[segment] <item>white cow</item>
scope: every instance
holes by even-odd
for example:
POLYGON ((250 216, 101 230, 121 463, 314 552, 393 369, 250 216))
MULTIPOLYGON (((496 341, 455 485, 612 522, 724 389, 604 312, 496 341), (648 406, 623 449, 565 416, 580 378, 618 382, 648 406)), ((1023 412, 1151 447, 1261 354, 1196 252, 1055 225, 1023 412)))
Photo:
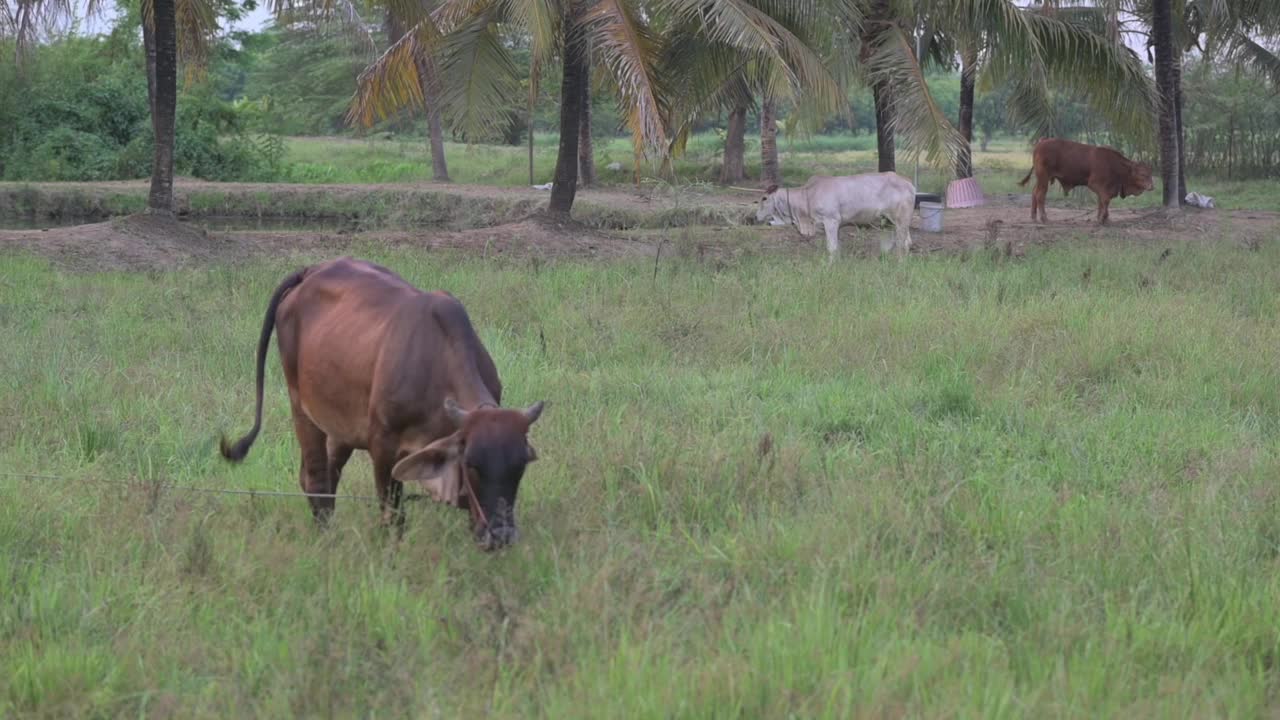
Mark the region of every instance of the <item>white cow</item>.
POLYGON ((894 237, 881 239, 881 253, 894 247, 900 260, 909 250, 911 241, 909 228, 915 200, 915 189, 911 182, 895 173, 887 172, 849 176, 814 176, 801 188, 770 188, 761 202, 757 214, 757 221, 778 225, 795 224, 804 237, 812 237, 820 223, 825 230, 830 261, 839 255, 839 228, 844 225, 878 225, 883 217, 894 224, 894 237))

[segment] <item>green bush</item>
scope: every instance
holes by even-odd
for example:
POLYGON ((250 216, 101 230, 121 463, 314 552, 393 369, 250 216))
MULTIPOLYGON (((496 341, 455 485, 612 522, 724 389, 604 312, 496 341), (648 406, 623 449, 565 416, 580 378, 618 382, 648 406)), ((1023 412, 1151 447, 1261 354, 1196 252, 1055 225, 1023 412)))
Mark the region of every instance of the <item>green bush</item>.
MULTIPOLYGON (((122 22, 110 36, 90 38, 69 36, 40 47, 20 71, 13 63, 0 64, 0 123, 0 179, 28 181, 85 181, 149 177, 154 144, 141 42, 122 22)), ((250 134, 248 121, 254 109, 223 100, 215 79, 180 88, 175 147, 175 173, 209 180, 272 180, 282 175, 283 146, 279 138, 250 134)), ((0 55, 12 57, 12 45, 0 44, 0 55)))

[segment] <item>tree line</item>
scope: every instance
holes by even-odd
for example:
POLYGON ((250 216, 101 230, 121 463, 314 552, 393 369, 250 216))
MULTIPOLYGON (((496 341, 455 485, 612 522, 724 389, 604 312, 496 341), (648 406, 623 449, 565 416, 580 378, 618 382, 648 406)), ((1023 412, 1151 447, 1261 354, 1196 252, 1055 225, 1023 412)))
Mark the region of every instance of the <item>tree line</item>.
MULTIPOLYGON (((1105 0, 1095 3, 998 0, 433 0, 281 0, 273 7, 287 37, 270 48, 290 61, 274 68, 276 87, 292 84, 322 92, 294 94, 307 117, 341 115, 340 124, 359 127, 395 121, 416 110, 428 128, 435 175, 448 179, 443 138, 517 138, 550 104, 560 143, 549 210, 567 215, 579 185, 591 182, 591 127, 604 115, 631 135, 638 170, 646 162, 661 172, 710 118, 725 118, 723 182, 741 182, 747 126, 759 133, 764 185, 778 181, 777 133, 874 129, 880 170, 896 169, 899 149, 965 177, 972 173, 972 143, 1002 129, 1021 128, 1033 137, 1075 131, 1148 154, 1158 149, 1167 203, 1176 204, 1185 193, 1186 162, 1235 174, 1256 173, 1269 166, 1276 144, 1258 113, 1259 98, 1220 98, 1227 84, 1204 81, 1222 75, 1277 87, 1280 63, 1267 41, 1280 35, 1280 3, 1257 0, 1105 0), (959 78, 955 110, 940 103, 939 77, 959 78), (351 96, 332 95, 332 78, 357 77, 351 96), (1228 113, 1201 113, 1200 107, 1226 107, 1228 113), (1130 48, 1136 36, 1149 57, 1130 48)), ((185 122, 176 100, 189 104, 199 79, 228 45, 218 22, 236 18, 248 5, 226 0, 145 0, 123 8, 121 38, 140 29, 150 135, 151 212, 172 212, 172 178, 182 136, 209 130, 245 134, 231 122, 185 122)), ((14 63, 0 88, 18 98, 45 20, 71 7, 53 0, 3 0, 0 29, 14 63)), ((255 38, 242 34, 237 52, 252 52, 255 38)))

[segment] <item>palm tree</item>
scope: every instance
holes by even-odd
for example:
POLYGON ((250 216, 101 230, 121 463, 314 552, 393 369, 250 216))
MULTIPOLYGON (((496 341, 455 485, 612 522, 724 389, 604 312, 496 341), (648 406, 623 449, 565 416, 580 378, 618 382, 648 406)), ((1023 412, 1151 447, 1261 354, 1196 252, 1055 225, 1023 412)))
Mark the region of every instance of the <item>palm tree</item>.
MULTIPOLYGON (((876 126, 878 171, 883 172, 892 172, 896 170, 895 116, 894 95, 889 80, 876 74, 868 78, 872 92, 876 126)), ((878 43, 888 49, 893 49, 898 45, 891 34, 896 26, 889 0, 871 0, 865 12, 861 41, 860 60, 865 64, 869 64, 878 43)))
MULTIPOLYGON (((395 43, 361 75, 351 111, 352 119, 367 123, 411 102, 422 102, 417 68, 409 60, 424 48, 439 54, 442 90, 439 105, 448 124, 478 136, 491 132, 508 117, 510 98, 515 96, 517 70, 498 34, 499 25, 518 29, 530 35, 533 63, 543 67, 558 54, 562 67, 560 145, 549 211, 566 216, 572 207, 578 183, 580 129, 589 76, 585 48, 588 41, 592 49, 590 60, 617 86, 636 142, 655 148, 665 144, 660 93, 652 73, 658 43, 634 0, 442 0, 433 13, 417 15, 411 31, 395 43)), ((412 2, 406 2, 406 14, 414 12, 412 2)))
POLYGON ((585 50, 589 59, 583 64, 583 71, 586 76, 582 84, 582 88, 579 125, 578 160, 579 183, 584 187, 588 187, 595 183, 596 177, 591 122, 592 124, 592 92, 590 66, 590 49, 585 50))
POLYGON ((744 105, 735 105, 729 112, 728 117, 720 178, 722 184, 729 185, 742 182, 745 176, 745 137, 748 108, 744 105))
POLYGON ((1152 11, 1152 42, 1155 52, 1155 72, 1157 86, 1160 92, 1159 143, 1164 205, 1169 208, 1176 208, 1180 206, 1179 188, 1180 146, 1176 120, 1175 83, 1175 55, 1172 0, 1153 0, 1152 11))
MULTIPOLYGON (((1160 160, 1175 165, 1176 181, 1170 179, 1165 198, 1171 193, 1184 203, 1186 194, 1185 131, 1183 124, 1182 60, 1185 53, 1197 48, 1208 58, 1221 57, 1242 66, 1250 66, 1280 86, 1280 57, 1258 40, 1280 35, 1280 4, 1268 0, 1106 0, 1102 4, 1070 9, 1079 16, 1104 12, 1110 29, 1119 34, 1121 11, 1136 16, 1150 31, 1146 34, 1149 60, 1154 49, 1158 85, 1171 99, 1170 103, 1161 102, 1160 146, 1176 142, 1176 151, 1168 147, 1169 157, 1160 160), (1165 135, 1166 123, 1171 129, 1171 138, 1165 135)), ((1128 32, 1143 33, 1131 27, 1128 32)))
MULTIPOLYGON (((147 212, 162 217, 173 218, 173 189, 177 90, 177 76, 180 65, 185 69, 188 82, 198 78, 206 65, 209 42, 216 27, 218 10, 210 0, 142 0, 141 5, 149 100, 154 136, 153 162, 147 212)), ((0 36, 11 34, 16 38, 16 62, 22 63, 34 44, 39 30, 45 23, 74 16, 74 5, 68 0, 17 0, 16 8, 11 9, 7 3, 0 5, 0 36)), ((90 0, 86 7, 86 14, 94 15, 99 7, 98 0, 90 0)))
MULTIPOLYGON (((1048 97, 1048 87, 1074 93, 1106 117, 1119 134, 1141 139, 1149 130, 1155 102, 1154 91, 1136 54, 1106 36, 1106 25, 1094 14, 1078 12, 1076 8, 1058 8, 1048 2, 1025 9, 1009 0, 919 0, 915 8, 923 20, 919 33, 922 58, 948 66, 959 55, 961 76, 958 146, 954 166, 958 178, 972 175, 972 115, 977 88, 1011 82, 1016 88, 1010 96, 1010 114, 1037 127, 1040 134, 1046 134, 1052 129, 1052 106, 1048 97)), ((901 104, 899 85, 895 85, 895 104, 901 104)), ((898 44, 905 45, 905 36, 898 44)))
POLYGON ((778 102, 783 99, 795 100, 800 116, 808 121, 823 120, 842 109, 845 94, 837 76, 821 57, 822 48, 834 35, 827 21, 831 19, 829 4, 812 0, 738 0, 731 2, 718 1, 708 6, 725 8, 727 25, 738 29, 708 40, 697 16, 666 29, 661 71, 676 91, 671 101, 672 151, 682 151, 696 119, 707 112, 728 112, 720 182, 726 185, 742 181, 744 174, 746 116, 759 97, 763 186, 777 184, 779 173, 776 139, 778 102), (741 42, 742 37, 756 38, 750 43, 741 42))
MULTIPOLYGON (((1104 17, 1108 34, 1117 40, 1122 26, 1121 12, 1137 17, 1140 23, 1125 28, 1126 32, 1142 35, 1142 26, 1147 28, 1148 59, 1155 49, 1157 73, 1166 75, 1160 82, 1172 97, 1172 105, 1160 104, 1161 113, 1171 116, 1162 120, 1172 126, 1173 138, 1177 141, 1176 162, 1177 182, 1169 182, 1180 202, 1186 197, 1185 130, 1183 124, 1182 58, 1184 54, 1196 48, 1207 58, 1222 58, 1243 67, 1251 67, 1280 87, 1280 56, 1260 41, 1280 36, 1280 4, 1270 0, 1181 0, 1174 2, 1159 0, 1102 0, 1096 3, 1057 9, 1097 23, 1104 17), (1169 37, 1163 36, 1167 10, 1169 37), (1157 11, 1160 17, 1161 33, 1156 32, 1157 11)), ((1161 145, 1170 142, 1161 130, 1161 145)))
MULTIPOLYGON (((440 85, 435 56, 422 51, 413 58, 421 85, 422 105, 426 116, 433 180, 439 182, 450 182, 444 149, 443 130, 440 113, 439 103, 440 85)), ((389 43, 393 43, 404 37, 407 31, 404 24, 394 10, 394 6, 385 11, 386 34, 389 43)), ((343 24, 351 27, 351 22, 363 26, 356 9, 352 5, 348 16, 351 20, 343 24)))
POLYGON ((151 0, 144 3, 144 41, 148 35, 152 38, 147 44, 147 63, 154 141, 152 173, 147 209, 148 213, 168 218, 174 217, 173 188, 178 59, 175 0, 151 0))
MULTIPOLYGON (((70 19, 75 16, 75 9, 71 0, 17 0, 11 5, 7 0, 0 3, 0 38, 11 38, 15 41, 14 52, 14 62, 21 71, 39 39, 42 29, 53 23, 70 19)), ((97 3, 92 1, 87 9, 88 14, 96 13, 97 3)))
POLYGON ((193 82, 200 76, 207 64, 210 41, 217 26, 216 7, 208 0, 142 0, 143 31, 149 99, 154 138, 152 173, 146 213, 168 219, 175 217, 173 195, 177 100, 177 79, 179 67, 184 67, 187 83, 193 82))
MULTIPOLYGON (((541 67, 558 55, 561 68, 560 147, 548 211, 566 216, 573 204, 578 182, 578 152, 584 92, 592 67, 617 94, 639 158, 653 151, 665 155, 674 147, 668 136, 669 119, 668 100, 672 96, 656 71, 662 44, 658 37, 693 29, 702 44, 778 59, 788 66, 784 74, 803 77, 813 71, 806 57, 794 64, 802 44, 771 16, 801 5, 806 10, 824 4, 814 0, 519 0, 442 0, 434 13, 420 13, 412 31, 386 51, 360 78, 351 117, 364 123, 421 98, 416 69, 409 60, 416 45, 428 45, 440 54, 443 91, 440 102, 444 116, 453 126, 484 130, 505 119, 515 84, 516 69, 505 46, 498 40, 497 27, 517 28, 530 36, 533 61, 541 67)), ((385 0, 403 4, 414 13, 412 0, 385 0)))
POLYGON ((962 146, 958 154, 955 166, 955 174, 958 179, 973 177, 972 149, 973 131, 973 117, 976 91, 977 67, 977 53, 971 48, 965 48, 962 54, 961 65, 958 129, 962 142, 962 146))
POLYGON ((772 96, 766 95, 762 101, 760 115, 761 149, 761 185, 767 188, 781 184, 780 167, 777 148, 777 105, 772 96))

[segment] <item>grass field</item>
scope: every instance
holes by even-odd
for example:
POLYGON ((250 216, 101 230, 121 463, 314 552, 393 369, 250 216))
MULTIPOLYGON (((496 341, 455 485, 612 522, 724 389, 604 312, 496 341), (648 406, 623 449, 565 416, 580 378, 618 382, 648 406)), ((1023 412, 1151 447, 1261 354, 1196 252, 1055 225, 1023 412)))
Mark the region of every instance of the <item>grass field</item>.
MULTIPOLYGON (((424 142, 400 136, 396 139, 290 138, 287 142, 288 181, 311 183, 360 183, 430 181, 429 153, 424 142)), ((813 174, 852 174, 877 170, 873 136, 831 135, 800 139, 780 138, 779 145, 784 183, 801 185, 813 174)), ((446 149, 452 179, 458 183, 524 187, 529 182, 527 147, 465 145, 448 142, 446 149)), ((1019 187, 1017 183, 1031 167, 1030 150, 1021 139, 1003 138, 993 141, 986 152, 975 149, 976 174, 988 194, 1029 193, 1032 186, 1019 187)), ((1231 181, 1199 176, 1192 170, 1188 188, 1214 197, 1219 207, 1229 209, 1280 210, 1280 180, 1231 181)), ((692 137, 686 154, 676 160, 674 184, 714 184, 718 177, 723 142, 711 133, 692 137)), ((633 156, 629 138, 598 139, 595 158, 601 185, 632 185, 633 156), (624 169, 610 172, 606 167, 615 161, 624 169)), ((555 136, 539 135, 535 145, 535 182, 542 183, 552 180, 557 148, 555 136)), ((952 174, 922 164, 919 170, 919 190, 943 193, 952 174)), ((1118 206, 1157 207, 1161 201, 1158 177, 1156 191, 1116 202, 1118 206)), ((758 179, 760 162, 758 138, 749 138, 746 157, 748 177, 758 179)), ((1068 203, 1083 206, 1097 202, 1087 189, 1080 188, 1068 203)), ((902 155, 897 172, 914 179, 915 165, 902 155)), ((1049 202, 1060 206, 1064 201, 1056 185, 1049 202)), ((743 185, 757 187, 758 181, 748 180, 743 185)))
MULTIPOLYGON (((341 499, 331 531, 314 530, 304 499, 198 495, 153 485, 294 490, 298 455, 273 348, 264 434, 244 465, 230 468, 216 454, 218 433, 242 433, 252 420, 253 348, 269 292, 297 260, 146 274, 64 274, 26 255, 0 257, 0 471, 60 475, 61 481, 0 477, 0 710, 3 717, 969 717, 1261 717, 1280 711, 1280 473, 1279 244, 1176 243, 1163 263, 1157 247, 1082 240, 1033 250, 1020 262, 948 255, 891 262, 759 258, 718 266, 677 259, 610 263, 522 263, 369 248, 361 255, 387 263, 423 288, 447 288, 464 300, 502 374, 508 404, 549 401, 531 438, 542 459, 529 469, 519 506, 523 542, 496 556, 472 547, 463 512, 411 502, 407 534, 398 545, 379 532, 375 507, 341 499), (153 484, 132 488, 97 483, 128 478, 153 484)), ((342 492, 373 494, 363 454, 349 465, 342 492)))

